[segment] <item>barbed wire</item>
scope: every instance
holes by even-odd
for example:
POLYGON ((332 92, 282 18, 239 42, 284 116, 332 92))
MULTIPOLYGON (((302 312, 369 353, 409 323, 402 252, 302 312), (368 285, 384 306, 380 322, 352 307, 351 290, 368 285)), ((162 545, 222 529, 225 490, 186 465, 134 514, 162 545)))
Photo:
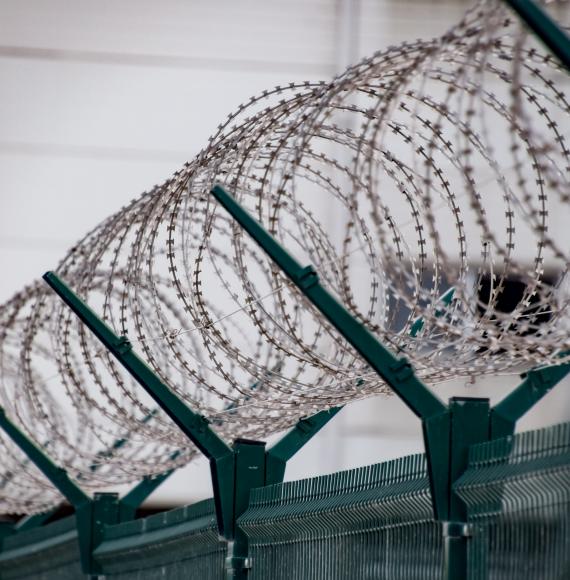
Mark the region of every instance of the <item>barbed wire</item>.
MULTIPOLYGON (((562 87, 568 77, 556 60, 543 52, 499 1, 482 0, 442 37, 392 46, 356 64, 330 82, 293 83, 268 90, 239 106, 219 127, 200 154, 166 182, 141 195, 86 235, 61 261, 57 272, 117 333, 128 336, 154 371, 228 441, 238 436, 263 439, 313 412, 379 394, 390 395, 389 389, 208 194, 213 184, 222 183, 294 256, 317 267, 321 279, 358 320, 395 351, 405 352, 424 381, 433 385, 452 379, 516 373, 534 366, 559 363, 568 359, 568 239, 563 228, 570 201, 570 159, 564 130, 570 107, 562 87), (452 285, 456 291, 450 305, 442 305, 438 298, 452 285), (424 322, 418 334, 409 332, 419 316, 424 322), (513 281, 519 293, 505 306, 513 281)), ((87 486, 119 484, 185 464, 197 454, 193 446, 49 289, 36 282, 1 307, 0 399, 7 412, 65 468, 87 486), (102 454, 127 433, 125 445, 102 454)), ((0 511, 34 511, 56 501, 57 495, 3 435, 4 461, 0 473, 0 511)))

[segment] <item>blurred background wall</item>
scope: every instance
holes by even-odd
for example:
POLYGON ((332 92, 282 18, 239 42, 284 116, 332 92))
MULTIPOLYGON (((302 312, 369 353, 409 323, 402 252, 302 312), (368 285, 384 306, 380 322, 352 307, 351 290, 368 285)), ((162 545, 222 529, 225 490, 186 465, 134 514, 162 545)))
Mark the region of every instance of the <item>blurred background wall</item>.
MULTIPOLYGON (((72 244, 101 220, 156 183, 161 182, 199 151, 221 120, 242 102, 264 89, 292 81, 328 79, 358 59, 388 45, 440 34, 458 19, 470 2, 466 0, 205 0, 99 0, 0 0, 0 301, 4 301, 24 285, 54 266, 72 244)), ((354 404, 347 408, 291 463, 286 479, 296 479, 380 461, 422 450, 420 423, 396 398, 379 398, 354 404)), ((151 499, 153 504, 170 505, 190 502, 210 495, 209 474, 205 462, 199 461, 174 475, 151 499)), ((522 421, 521 430, 570 420, 570 383, 566 383, 548 396, 522 421)), ((518 380, 515 376, 472 383, 456 382, 438 388, 441 396, 464 395, 500 397, 518 380)))

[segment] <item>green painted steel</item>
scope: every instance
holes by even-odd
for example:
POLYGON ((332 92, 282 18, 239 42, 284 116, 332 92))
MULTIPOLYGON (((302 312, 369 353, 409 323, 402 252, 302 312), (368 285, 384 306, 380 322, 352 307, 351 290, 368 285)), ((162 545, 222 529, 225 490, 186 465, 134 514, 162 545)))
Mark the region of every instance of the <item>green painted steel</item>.
MULTIPOLYGON (((123 521, 134 518, 137 508, 176 470, 172 469, 160 475, 145 477, 126 494, 120 501, 120 519, 123 521)), ((57 506, 45 512, 23 517, 18 523, 13 526, 14 532, 21 532, 46 523, 57 511, 60 506, 57 506)), ((128 436, 116 440, 108 449, 101 451, 96 454, 97 460, 91 464, 90 469, 93 472, 97 471, 103 463, 103 460, 107 459, 112 455, 114 451, 124 446, 128 442, 129 438, 128 436)), ((154 409, 140 421, 146 423, 157 414, 158 409, 154 409)), ((175 459, 179 454, 178 450, 172 454, 171 458, 175 459)), ((81 473, 77 478, 77 482, 82 480, 81 473)), ((30 461, 28 457, 26 461, 30 461)))
POLYGON ((103 321, 53 272, 48 272, 42 277, 79 318, 128 371, 182 431, 209 460, 216 503, 219 529, 224 536, 232 537, 234 514, 233 508, 234 472, 234 460, 233 451, 209 426, 206 418, 190 409, 143 360, 135 354, 127 337, 118 335, 103 321))
POLYGON ((508 436, 514 433, 516 422, 550 391, 555 386, 570 373, 570 363, 532 370, 523 375, 524 379, 519 386, 494 407, 491 414, 491 439, 508 436))
MULTIPOLYGON (((488 400, 468 399, 452 399, 448 407, 434 395, 426 385, 415 376, 412 366, 405 358, 396 356, 382 344, 320 284, 318 274, 311 265, 301 266, 223 187, 216 185, 211 191, 212 195, 256 242, 271 259, 292 281, 304 295, 356 350, 362 357, 421 420, 428 468, 433 513, 436 520, 440 521, 444 540, 444 561, 442 575, 443 580, 454 580, 467 575, 468 528, 464 506, 453 490, 453 485, 466 469, 468 449, 470 445, 513 433, 516 421, 569 372, 570 364, 530 371, 521 385, 490 412, 488 400)), ((414 336, 422 329, 422 320, 414 322, 411 331, 414 336)), ((450 290, 444 297, 449 303, 453 298, 454 290, 450 290)))
MULTIPOLYGON (((239 468, 240 453, 244 453, 243 445, 231 448, 209 427, 207 419, 191 410, 133 351, 129 339, 117 335, 60 279, 53 273, 49 272, 44 275, 44 279, 105 346, 111 352, 210 461, 219 532, 231 543, 231 553, 228 557, 228 578, 241 578, 245 572, 244 565, 246 558, 247 547, 242 538, 236 537, 235 522, 241 513, 243 497, 247 497, 251 488, 266 483, 265 450, 263 450, 263 460, 255 477, 243 470, 240 481, 235 478, 239 468)), ((268 474, 272 481, 282 481, 286 460, 295 453, 334 416, 334 412, 321 412, 314 418, 301 420, 272 451, 268 474)), ((133 515, 132 501, 139 501, 139 496, 145 496, 153 490, 153 485, 160 482, 156 479, 144 481, 122 500, 122 513, 128 517, 133 515)), ((256 442, 249 442, 257 447, 256 442)))
POLYGON ((425 418, 439 415, 447 411, 446 405, 421 381, 416 377, 408 360, 396 356, 383 345, 361 324, 320 284, 318 274, 311 265, 302 266, 227 192, 218 184, 210 192, 219 202, 320 311, 323 315, 359 353, 418 417, 425 418))
POLYGON ((42 277, 93 333, 153 398, 156 402, 170 417, 183 432, 189 437, 205 456, 215 458, 222 458, 231 453, 231 449, 208 425, 208 420, 192 410, 182 401, 171 390, 145 362, 136 355, 128 338, 124 336, 119 336, 103 321, 53 272, 48 272, 42 277))
MULTIPOLYGON (((434 521, 425 455, 417 455, 326 476, 256 488, 248 499, 242 495, 238 529, 249 544, 245 574, 248 580, 440 580, 445 568, 444 550, 447 538, 442 535, 441 522, 434 521)), ((460 432, 464 440, 452 448, 452 466, 458 473, 467 468, 452 489, 456 497, 450 513, 466 521, 447 524, 447 536, 466 543, 466 572, 456 571, 452 578, 459 580, 561 579, 568 577, 570 558, 570 423, 481 443, 471 443, 484 435, 489 412, 487 400, 451 400, 452 431, 468 420, 471 433, 460 432), (478 414, 480 425, 474 424, 478 414)), ((218 536, 213 499, 139 520, 102 526, 99 546, 95 549, 94 559, 107 580, 150 580, 154 578, 220 580, 227 578, 228 559, 238 555, 227 552, 228 543, 218 536)), ((4 580, 64 580, 82 578, 75 516, 5 538, 5 549, 0 555, 0 577, 4 580)), ((263 446, 256 442, 240 441, 238 461, 240 473, 263 462, 263 446)))
MULTIPOLYGON (((54 273, 48 272, 43 276, 46 281, 70 308, 145 389, 210 461, 218 530, 228 543, 226 562, 226 578, 234 580, 241 580, 247 576, 248 564, 248 552, 247 539, 236 527, 236 520, 244 511, 252 488, 282 481, 287 461, 305 445, 340 409, 323 410, 311 417, 301 419, 267 452, 264 442, 239 440, 230 448, 209 426, 206 418, 193 412, 134 352, 128 338, 118 336, 60 279, 54 273)), ((116 517, 126 519, 134 517, 135 508, 162 480, 162 476, 153 479, 148 478, 139 483, 120 503, 116 517)), ((127 440, 119 439, 114 448, 122 446, 127 440)), ((78 519, 83 520, 83 512, 78 512, 78 519)), ((92 550, 98 545, 93 543, 92 550)))
POLYGON ((267 450, 265 485, 279 483, 283 481, 287 461, 291 458, 336 415, 342 410, 342 407, 335 407, 330 409, 322 411, 310 417, 302 419, 287 433, 283 437, 267 450))
POLYGON ((441 578, 443 549, 440 525, 433 518, 426 463, 423 455, 415 455, 380 464, 325 476, 267 487, 253 491, 249 509, 239 520, 239 525, 249 537, 251 563, 250 580, 345 579, 428 580, 441 578))
POLYGON ((226 543, 218 536, 214 504, 213 500, 207 500, 197 504, 106 528, 103 542, 95 552, 95 557, 105 571, 106 577, 121 580, 153 580, 157 578, 165 578, 169 580, 221 580, 225 578, 226 543))
POLYGON ((57 466, 45 452, 37 445, 14 423, 7 416, 4 409, 0 407, 0 426, 10 438, 22 451, 27 457, 43 474, 69 502, 75 508, 75 519, 79 541, 79 548, 82 570, 86 573, 96 573, 101 572, 91 558, 93 551, 100 541, 102 530, 105 525, 118 522, 119 512, 118 495, 111 493, 97 493, 93 499, 88 495, 70 478, 65 469, 57 466))
POLYGON ((311 265, 303 266, 294 258, 219 184, 210 191, 215 198, 293 282, 305 296, 356 350, 417 416, 421 418, 432 489, 433 507, 437 519, 447 520, 449 508, 449 471, 450 451, 449 446, 451 422, 448 408, 414 373, 413 367, 405 357, 398 357, 377 340, 375 336, 340 304, 333 295, 320 284, 318 274, 311 265))
POLYGON ((0 521, 0 553, 2 552, 5 538, 6 538, 12 535, 16 532, 14 524, 10 521, 0 521))
POLYGON ((125 521, 135 518, 137 510, 146 499, 167 479, 176 470, 172 469, 155 476, 146 476, 119 500, 120 520, 125 521))
POLYGON ((57 508, 44 512, 23 517, 14 527, 14 531, 18 533, 45 524, 56 512, 57 508))
MULTIPOLYGON (((447 407, 415 376, 409 361, 393 354, 370 334, 319 282, 317 274, 311 266, 303 267, 262 228, 223 188, 216 186, 211 192, 229 212, 342 335, 422 420, 431 495, 430 501, 435 519, 441 522, 443 549, 443 577, 449 580, 463 577, 467 574, 469 534, 465 505, 453 486, 462 477, 467 465, 467 454, 470 446, 513 431, 516 421, 569 372, 570 364, 530 371, 521 385, 491 411, 487 400, 455 397, 447 407)), ((241 580, 249 576, 252 563, 248 536, 236 523, 247 507, 251 490, 282 481, 287 461, 341 409, 332 409, 302 420, 267 452, 263 442, 239 440, 230 448, 207 424, 206 419, 190 410, 134 352, 127 338, 118 336, 52 272, 43 277, 66 303, 164 409, 181 429, 210 460, 218 529, 227 542, 226 578, 241 580)), ((152 485, 144 480, 126 499, 123 509, 133 516, 129 502, 148 492, 152 485)), ((441 298, 445 305, 453 298, 452 289, 441 298)), ((92 535, 97 537, 96 521, 91 515, 92 535)), ((421 320, 413 324, 412 333, 421 331, 421 320)), ((109 510, 108 525, 119 511, 109 510)), ((78 511, 78 520, 88 520, 78 511)))
POLYGON ((56 522, 18 533, 6 539, 3 550, 0 554, 0 579, 7 580, 75 580, 87 577, 82 572, 81 567, 78 537, 75 516, 71 516, 56 522))
POLYGON ((3 408, 0 407, 0 426, 12 440, 56 488, 74 507, 78 508, 90 502, 90 497, 75 483, 71 480, 66 471, 55 464, 41 448, 37 445, 18 427, 8 417, 3 408))
POLYGON ((472 536, 469 543, 469 580, 561 579, 570 577, 570 422, 549 428, 523 433, 474 446, 470 449, 468 470, 454 487, 465 503, 472 536))
POLYGON ((447 579, 467 578, 467 565, 468 537, 466 528, 467 514, 464 502, 454 491, 452 485, 465 471, 468 465, 468 457, 470 446, 474 444, 487 441, 489 433, 490 411, 489 399, 484 399, 456 397, 450 400, 450 407, 452 419, 451 430, 451 454, 449 480, 450 486, 449 521, 443 524, 444 548, 444 564, 443 577, 447 579))
MULTIPOLYGON (((524 414, 570 371, 570 364, 529 371, 522 384, 491 411, 488 400, 462 398, 451 400, 448 407, 434 395, 426 385, 415 376, 411 364, 404 358, 398 357, 382 344, 320 284, 318 274, 311 265, 301 266, 223 187, 216 185, 210 192, 216 199, 263 250, 304 295, 356 350, 362 357, 421 420, 427 460, 433 512, 436 520, 440 521, 445 541, 443 579, 448 580, 465 577, 467 572, 467 557, 468 529, 464 506, 454 492, 453 485, 462 476, 467 464, 467 453, 470 445, 513 433, 516 421, 524 414)), ((414 336, 420 331, 424 323, 420 320, 413 323, 411 331, 414 336)), ((449 303, 453 298, 454 290, 450 290, 444 297, 449 303)))
POLYGON ((549 16, 545 10, 532 0, 503 0, 513 8, 521 18, 544 44, 551 50, 568 69, 570 69, 570 39, 561 27, 549 16))

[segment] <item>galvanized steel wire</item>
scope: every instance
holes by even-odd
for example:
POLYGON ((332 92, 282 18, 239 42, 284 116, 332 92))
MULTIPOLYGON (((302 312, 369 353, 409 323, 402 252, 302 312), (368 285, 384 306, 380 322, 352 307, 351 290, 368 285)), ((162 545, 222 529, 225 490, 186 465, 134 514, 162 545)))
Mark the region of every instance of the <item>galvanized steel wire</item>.
MULTIPOLYGON (((268 90, 238 107, 219 127, 200 154, 166 182, 141 195, 88 233, 62 259, 57 273, 120 334, 127 335, 155 372, 228 441, 238 436, 261 439, 316 411, 390 391, 208 194, 213 183, 223 183, 294 256, 317 267, 323 282, 349 310, 394 351, 405 352, 423 381, 434 384, 454 378, 513 373, 539 365, 556 364, 568 358, 568 240, 556 225, 568 217, 570 157, 564 129, 570 107, 562 87, 567 75, 555 59, 542 50, 500 2, 482 0, 442 37, 389 47, 356 64, 330 82, 293 83, 268 90), (501 302, 512 279, 523 288, 515 306, 505 311, 501 302), (455 289, 453 301, 446 307, 438 299, 452 285, 455 289), (419 333, 409 331, 419 316, 424 322, 419 333)), ((89 487, 122 483, 188 463, 197 451, 46 286, 38 282, 29 286, 0 308, 0 401, 7 411, 53 458, 89 487), (120 447, 110 448, 118 437, 126 439, 120 447)), ((34 512, 54 502, 57 495, 3 435, 3 460, 0 483, 0 509, 4 512, 34 512)))

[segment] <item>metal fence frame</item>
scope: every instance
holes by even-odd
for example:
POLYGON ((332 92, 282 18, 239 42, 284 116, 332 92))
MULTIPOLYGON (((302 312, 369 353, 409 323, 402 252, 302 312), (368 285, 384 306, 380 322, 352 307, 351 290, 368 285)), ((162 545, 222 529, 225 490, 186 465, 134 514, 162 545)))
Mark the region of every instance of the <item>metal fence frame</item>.
MULTIPOLYGON (((334 474, 253 489, 247 506, 236 525, 248 542, 248 579, 253 580, 439 580, 445 570, 444 543, 440 522, 434 521, 425 454, 419 454, 334 474)), ((464 578, 471 580, 517 580, 525 575, 538 580, 566 579, 570 566, 570 423, 470 446, 468 467, 454 488, 466 506, 467 567, 464 578)), ((188 579, 219 580, 226 578, 227 541, 218 535, 214 500, 209 500, 137 520, 107 525, 93 557, 104 578, 120 580, 188 579)), ((1 580, 74 580, 81 575, 80 543, 74 515, 56 522, 15 534, 6 540, 0 559, 1 580)))
MULTIPOLYGON (((464 484, 471 465, 470 449, 478 445, 495 445, 494 440, 510 441, 517 421, 570 372, 570 364, 534 369, 525 374, 520 385, 492 409, 487 398, 454 397, 445 405, 415 374, 407 358, 394 355, 361 324, 320 284, 318 274, 312 266, 302 266, 219 184, 210 193, 242 228, 251 236, 306 297, 422 422, 431 510, 443 534, 443 579, 464 578, 468 572, 470 524, 464 484)), ((282 483, 287 461, 341 410, 333 408, 302 419, 278 442, 266 450, 265 442, 240 439, 230 444, 224 441, 208 424, 208 420, 191 409, 166 385, 134 351, 127 337, 117 335, 54 273, 48 272, 43 278, 68 306, 150 395, 189 439, 210 461, 214 499, 215 526, 225 546, 226 579, 246 579, 251 565, 248 534, 237 524, 247 511, 252 490, 282 483)), ((132 522, 136 508, 169 474, 146 478, 122 499, 112 493, 97 494, 92 498, 75 482, 0 409, 0 426, 74 507, 78 546, 83 573, 100 575, 109 564, 104 556, 109 534, 118 524, 138 526, 138 522, 132 522)), ((566 66, 570 68, 570 42, 564 32, 532 0, 507 0, 510 5, 566 66)), ((30 528, 43 523, 45 515, 11 526, 3 525, 0 530, 0 548, 4 544, 3 558, 8 547, 30 528)))

